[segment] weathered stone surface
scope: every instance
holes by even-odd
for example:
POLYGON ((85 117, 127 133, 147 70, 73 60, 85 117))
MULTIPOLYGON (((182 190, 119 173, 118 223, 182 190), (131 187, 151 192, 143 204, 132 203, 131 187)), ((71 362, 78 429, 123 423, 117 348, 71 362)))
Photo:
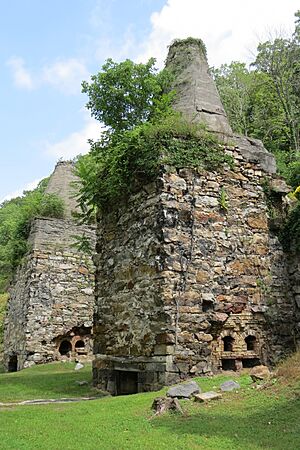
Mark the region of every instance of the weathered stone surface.
POLYGON ((221 391, 225 392, 229 392, 238 389, 240 389, 240 384, 238 382, 231 380, 229 380, 222 383, 220 387, 221 391))
POLYGON ((272 179, 270 182, 270 189, 275 192, 281 194, 287 194, 292 191, 292 188, 286 184, 286 182, 282 179, 272 179))
POLYGON ((203 393, 194 395, 194 400, 197 402, 202 402, 200 403, 207 402, 214 400, 217 400, 222 398, 222 394, 214 392, 215 391, 210 391, 203 393))
POLYGON ((94 302, 94 266, 90 256, 80 253, 74 246, 74 236, 84 235, 89 238, 92 246, 95 242, 95 230, 90 227, 77 225, 71 217, 75 207, 69 183, 74 180, 71 163, 59 163, 50 179, 47 192, 57 194, 63 198, 65 205, 66 219, 56 219, 38 218, 33 221, 29 238, 29 252, 24 259, 24 263, 18 271, 15 282, 11 289, 5 325, 4 342, 4 361, 7 370, 21 369, 36 363, 43 363, 59 359, 92 357, 92 338, 91 333, 94 302), (16 365, 11 364, 15 359, 16 365))
POLYGON ((271 375, 269 368, 263 365, 260 365, 255 367, 250 371, 250 376, 254 382, 256 381, 269 379, 271 375))
POLYGON ((225 112, 214 83, 209 73, 209 69, 205 53, 197 41, 192 43, 184 41, 175 41, 170 47, 166 63, 166 67, 175 72, 176 76, 173 88, 176 90, 177 94, 175 98, 174 108, 193 121, 206 123, 209 129, 224 134, 231 135, 232 131, 228 122, 225 112))
POLYGON ((172 387, 168 389, 167 394, 168 397, 176 398, 190 398, 192 395, 197 394, 201 391, 199 386, 195 381, 191 381, 186 383, 182 383, 176 386, 172 386, 172 387))

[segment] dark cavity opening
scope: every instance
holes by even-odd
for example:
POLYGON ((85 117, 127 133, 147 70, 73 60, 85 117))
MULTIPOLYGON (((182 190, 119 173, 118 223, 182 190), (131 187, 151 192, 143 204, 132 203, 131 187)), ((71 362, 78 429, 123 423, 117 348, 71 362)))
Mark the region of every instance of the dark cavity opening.
POLYGON ((202 306, 202 311, 204 312, 208 312, 214 310, 214 303, 212 301, 204 300, 203 299, 202 306))
POLYGON ((75 344, 75 348, 78 349, 83 349, 85 348, 85 344, 84 341, 80 340, 78 340, 75 344))
POLYGON ((232 352, 233 350, 234 338, 233 338, 230 336, 225 336, 223 339, 224 351, 228 352, 232 352))
POLYGON ((8 367, 8 372, 16 372, 18 369, 18 359, 17 355, 13 355, 9 358, 8 367))
POLYGON ((242 362, 243 368, 251 368, 261 364, 259 359, 257 358, 244 358, 246 359, 242 359, 242 362))
POLYGON ((134 394, 138 392, 138 372, 124 371, 116 371, 116 394, 119 395, 127 395, 134 394))
POLYGON ((71 343, 69 341, 65 340, 63 340, 60 345, 59 347, 59 351, 61 355, 68 355, 69 351, 70 353, 72 349, 71 343))
POLYGON ((227 371, 236 371, 236 364, 235 359, 222 359, 222 370, 227 371))
POLYGON ((245 340, 247 347, 247 351, 254 351, 256 347, 256 337, 251 335, 250 335, 246 337, 245 340))

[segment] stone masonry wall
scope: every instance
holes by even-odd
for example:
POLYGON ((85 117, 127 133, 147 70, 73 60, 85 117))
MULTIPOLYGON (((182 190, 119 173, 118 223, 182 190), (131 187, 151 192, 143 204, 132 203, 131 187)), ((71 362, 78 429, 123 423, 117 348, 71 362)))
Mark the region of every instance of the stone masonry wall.
POLYGON ((291 295, 293 296, 294 300, 295 309, 294 314, 295 329, 294 330, 294 343, 295 347, 300 348, 300 257, 298 253, 292 252, 289 256, 287 261, 291 284, 290 287, 291 295))
POLYGON ((91 256, 79 252, 74 245, 76 236, 84 236, 89 240, 92 250, 95 246, 95 228, 87 226, 77 225, 72 216, 77 207, 74 198, 73 182, 77 180, 73 173, 73 164, 69 162, 59 162, 50 178, 46 192, 58 194, 63 200, 65 208, 65 219, 38 218, 33 221, 28 242, 29 250, 15 277, 15 282, 11 288, 5 324, 4 341, 4 363, 7 370, 12 371, 21 369, 35 363, 43 363, 59 359, 92 357, 92 334, 94 299, 94 266, 91 256))
POLYGON ((126 208, 120 208, 119 212, 102 218, 99 224, 96 284, 95 343, 94 382, 113 393, 122 393, 122 389, 151 390, 193 375, 209 374, 220 369, 237 369, 261 363, 273 363, 294 345, 290 332, 293 325, 294 304, 289 289, 289 280, 285 262, 285 257, 277 238, 268 229, 267 206, 262 185, 268 175, 257 165, 244 159, 238 147, 226 149, 235 157, 235 170, 227 169, 223 172, 200 172, 184 169, 175 172, 165 171, 157 182, 131 197, 126 208))
POLYGON ((73 241, 72 236, 84 233, 94 242, 93 230, 84 226, 78 227, 72 220, 44 219, 40 218, 35 220, 32 227, 30 239, 32 250, 26 258, 16 278, 16 283, 11 293, 5 328, 5 349, 4 358, 7 368, 10 357, 14 354, 18 356, 18 369, 33 363, 42 363, 60 359, 59 347, 63 339, 72 345, 70 352, 75 356, 92 355, 92 322, 94 299, 94 268, 90 257, 79 253, 72 246, 73 241), (79 355, 75 348, 77 340, 83 340, 85 345, 79 349, 79 355))

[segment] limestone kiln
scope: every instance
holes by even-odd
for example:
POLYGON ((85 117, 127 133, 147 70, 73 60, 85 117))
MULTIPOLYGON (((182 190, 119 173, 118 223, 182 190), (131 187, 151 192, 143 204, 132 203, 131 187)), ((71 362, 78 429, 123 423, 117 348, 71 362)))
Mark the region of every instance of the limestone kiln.
POLYGON ((91 257, 78 252, 74 245, 74 236, 85 235, 94 246, 95 233, 93 228, 86 226, 78 226, 72 216, 72 212, 76 210, 76 203, 73 192, 72 183, 76 179, 73 173, 73 164, 69 162, 59 162, 50 178, 46 193, 55 193, 64 200, 65 210, 65 219, 36 218, 32 223, 29 241, 30 249, 17 273, 14 285, 11 290, 5 326, 4 345, 4 363, 7 371, 19 370, 35 363, 43 363, 55 360, 92 356, 92 321, 94 301, 94 269, 91 257))
POLYGON ((266 198, 263 189, 263 183, 276 184, 279 203, 286 190, 276 179, 274 158, 259 141, 233 135, 216 89, 209 73, 202 41, 188 39, 184 41, 175 41, 169 50, 167 65, 176 75, 175 87, 177 95, 174 107, 190 120, 205 122, 211 131, 217 133, 224 143, 224 150, 234 158, 234 168, 217 172, 197 171, 184 168, 173 170, 164 166, 156 182, 146 186, 117 211, 100 218, 98 226, 96 265, 96 298, 94 355, 94 383, 115 395, 152 390, 194 375, 210 374, 222 368, 235 370, 242 367, 250 367, 258 363, 272 363, 293 346, 293 324, 294 304, 290 289, 285 256, 277 238, 269 229, 266 198), (219 199, 226 194, 226 205, 219 199))

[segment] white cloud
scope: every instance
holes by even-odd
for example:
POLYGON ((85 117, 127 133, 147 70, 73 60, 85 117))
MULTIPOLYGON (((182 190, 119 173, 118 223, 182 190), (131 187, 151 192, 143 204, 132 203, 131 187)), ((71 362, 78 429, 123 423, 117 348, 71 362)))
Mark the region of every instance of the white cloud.
POLYGON ((54 63, 43 65, 39 70, 32 74, 26 67, 24 59, 20 57, 12 57, 7 61, 7 65, 11 68, 14 81, 17 87, 30 90, 46 85, 49 85, 63 93, 68 95, 79 94, 81 91, 81 82, 89 77, 89 73, 85 65, 82 61, 75 58, 71 58, 63 60, 58 60, 54 63))
POLYGON ((46 142, 44 145, 45 152, 49 155, 56 158, 69 159, 74 157, 80 154, 84 154, 88 152, 90 148, 88 141, 89 138, 95 140, 99 139, 101 132, 101 128, 100 123, 90 118, 85 120, 86 122, 84 126, 81 130, 73 132, 60 141, 53 143, 46 142))
POLYGON ((81 82, 89 77, 89 73, 86 68, 84 64, 80 61, 74 58, 70 58, 70 59, 58 61, 50 65, 45 66, 42 71, 42 75, 41 78, 43 82, 51 85, 57 89, 65 93, 70 94, 75 94, 81 92, 81 82))
POLYGON ((26 185, 21 188, 20 188, 15 191, 8 194, 0 200, 0 204, 4 202, 5 201, 18 197, 22 196, 23 195, 23 191, 28 191, 32 190, 36 188, 38 184, 43 178, 38 178, 40 179, 36 179, 31 182, 27 183, 26 185))
POLYGON ((28 69, 26 69, 24 60, 22 58, 18 57, 12 57, 7 61, 7 65, 11 68, 14 81, 17 87, 24 88, 24 89, 31 90, 34 88, 34 84, 33 79, 28 69))
POLYGON ((268 37, 269 30, 293 29, 294 19, 294 14, 298 6, 296 0, 263 0, 253 0, 246 2, 239 0, 204 0, 168 0, 161 10, 151 15, 152 30, 139 55, 137 60, 145 61, 152 56, 156 57, 160 68, 167 54, 167 47, 174 38, 184 38, 189 36, 201 38, 207 46, 209 63, 216 66, 234 60, 250 61, 260 38, 264 39, 268 37))

